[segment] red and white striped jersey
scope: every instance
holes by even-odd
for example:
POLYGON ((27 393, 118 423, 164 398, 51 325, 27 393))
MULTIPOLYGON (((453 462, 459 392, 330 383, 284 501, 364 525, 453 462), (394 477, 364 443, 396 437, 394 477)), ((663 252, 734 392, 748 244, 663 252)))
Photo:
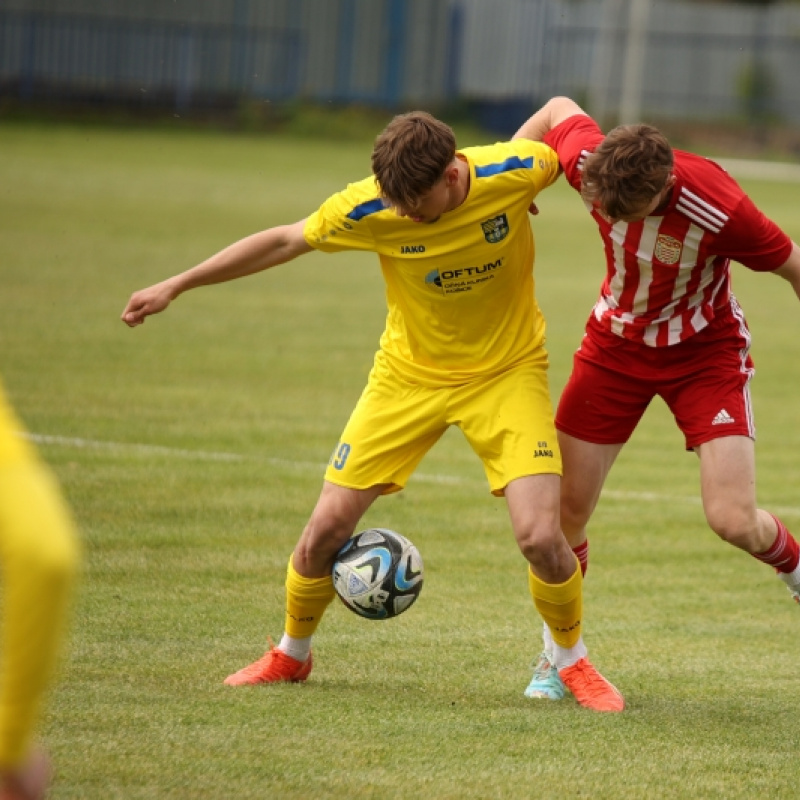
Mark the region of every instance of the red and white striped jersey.
MULTIPOLYGON (((638 222, 618 221, 612 224, 594 208, 587 206, 599 227, 607 260, 607 273, 593 314, 602 325, 619 336, 654 347, 672 345, 686 339, 706 327, 715 315, 715 310, 728 305, 730 294, 730 260, 734 260, 755 271, 773 271, 788 260, 792 247, 791 239, 760 212, 732 177, 716 163, 699 156, 675 150, 674 172, 676 180, 667 208, 638 222)), ((605 136, 589 116, 579 115, 567 119, 547 133, 544 141, 555 150, 570 185, 580 191, 582 163, 605 136)))

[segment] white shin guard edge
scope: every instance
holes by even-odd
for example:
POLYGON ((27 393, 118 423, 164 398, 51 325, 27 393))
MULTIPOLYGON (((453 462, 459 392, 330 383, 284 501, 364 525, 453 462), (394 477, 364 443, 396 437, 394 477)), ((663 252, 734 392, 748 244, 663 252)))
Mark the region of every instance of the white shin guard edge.
POLYGON ((791 573, 777 573, 778 577, 794 592, 800 592, 800 564, 791 573))

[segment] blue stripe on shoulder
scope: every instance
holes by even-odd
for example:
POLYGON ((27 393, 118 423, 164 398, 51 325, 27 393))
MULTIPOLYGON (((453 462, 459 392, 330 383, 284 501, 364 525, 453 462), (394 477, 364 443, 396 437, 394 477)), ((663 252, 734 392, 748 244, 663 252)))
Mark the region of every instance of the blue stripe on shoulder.
POLYGON ((502 162, 480 166, 476 166, 476 177, 480 178, 485 177, 489 177, 506 172, 518 169, 528 169, 532 168, 534 160, 532 156, 523 159, 518 156, 512 156, 502 162))
POLYGON ((372 200, 362 203, 357 206, 347 215, 348 219, 355 221, 359 221, 363 218, 369 215, 380 212, 386 208, 386 206, 381 198, 377 198, 372 200))

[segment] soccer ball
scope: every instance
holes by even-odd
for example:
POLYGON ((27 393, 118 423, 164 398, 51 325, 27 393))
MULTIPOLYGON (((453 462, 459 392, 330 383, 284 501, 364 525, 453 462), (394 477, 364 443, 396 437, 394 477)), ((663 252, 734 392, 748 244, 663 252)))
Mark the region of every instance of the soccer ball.
POLYGON ((423 565, 419 550, 405 537, 389 529, 373 528, 356 533, 342 548, 337 555, 332 572, 335 590, 345 605, 356 614, 369 619, 387 619, 403 613, 416 601, 423 585, 423 565))

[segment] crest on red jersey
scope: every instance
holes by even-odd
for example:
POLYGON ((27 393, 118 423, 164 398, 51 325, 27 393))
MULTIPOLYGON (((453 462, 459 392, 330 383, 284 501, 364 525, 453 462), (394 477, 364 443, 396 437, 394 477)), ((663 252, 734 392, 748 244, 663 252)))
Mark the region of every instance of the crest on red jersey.
POLYGON ((680 257, 682 248, 682 243, 673 237, 665 234, 659 234, 656 239, 654 251, 654 255, 660 261, 665 264, 671 265, 677 263, 680 257))

